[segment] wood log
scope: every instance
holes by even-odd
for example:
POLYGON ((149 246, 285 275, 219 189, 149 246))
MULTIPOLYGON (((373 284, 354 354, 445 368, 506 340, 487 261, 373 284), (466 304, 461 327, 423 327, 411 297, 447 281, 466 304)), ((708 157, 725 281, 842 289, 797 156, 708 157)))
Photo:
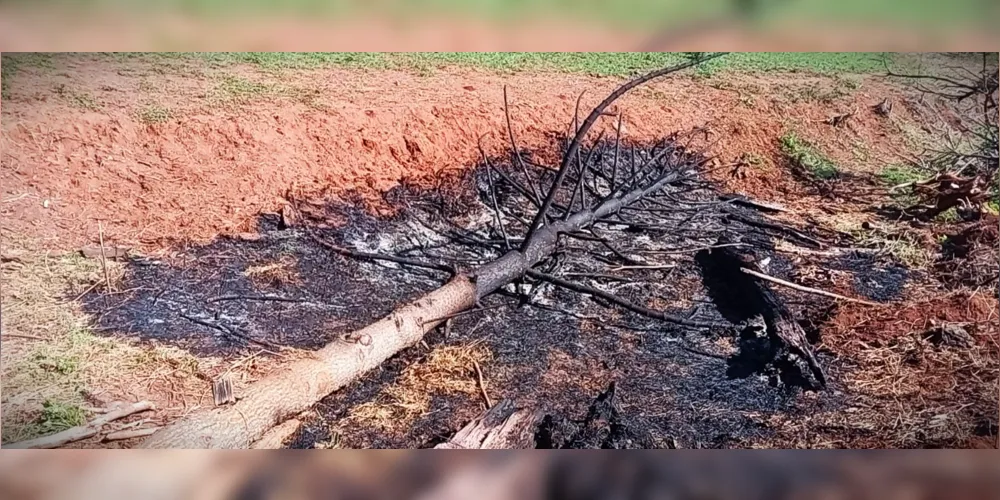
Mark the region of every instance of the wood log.
POLYGON ((745 377, 753 373, 765 373, 775 376, 784 383, 812 390, 825 388, 826 378, 821 366, 813 353, 804 331, 782 300, 768 285, 768 281, 761 280, 743 271, 747 269, 756 270, 756 265, 751 256, 739 253, 736 247, 720 245, 729 241, 721 238, 716 248, 699 252, 695 258, 701 269, 706 289, 722 315, 740 329, 739 337, 740 353, 728 359, 730 376, 745 377))
POLYGON ((503 400, 457 432, 455 436, 446 442, 436 445, 434 449, 528 449, 535 448, 534 433, 542 418, 541 412, 525 409, 517 409, 510 400, 503 400))

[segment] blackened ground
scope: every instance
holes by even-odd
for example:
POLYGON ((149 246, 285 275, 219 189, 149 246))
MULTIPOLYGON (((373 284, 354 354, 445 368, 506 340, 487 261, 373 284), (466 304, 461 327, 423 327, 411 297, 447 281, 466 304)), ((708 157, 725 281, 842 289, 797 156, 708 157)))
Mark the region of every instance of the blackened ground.
POLYGON ((904 290, 904 286, 911 278, 911 271, 891 257, 868 254, 852 254, 842 256, 832 261, 830 268, 850 272, 852 276, 852 288, 859 295, 869 300, 880 302, 887 302, 900 298, 904 290))
MULTIPOLYGON (((305 448, 330 439, 335 426, 342 446, 384 448, 426 447, 446 439, 483 411, 480 395, 433 395, 429 409, 400 432, 387 433, 346 417, 353 406, 370 401, 396 381, 402 371, 441 346, 482 343, 493 355, 481 368, 491 397, 582 420, 595 397, 614 381, 622 426, 648 430, 652 445, 703 448, 751 446, 777 437, 768 424, 770 416, 792 417, 842 407, 835 379, 830 390, 805 399, 795 387, 773 387, 762 374, 735 378, 728 374, 726 359, 737 352, 736 330, 683 327, 626 313, 576 293, 536 283, 529 302, 511 295, 513 289, 483 299, 481 311, 455 318, 449 338, 440 329, 428 335, 425 346, 410 347, 314 407, 319 417, 309 421, 292 445, 305 448)), ((188 248, 162 263, 139 258, 130 261, 120 294, 91 293, 83 300, 101 333, 176 345, 199 355, 237 357, 258 349, 232 333, 280 345, 312 349, 383 316, 402 303, 444 283, 446 274, 335 256, 298 228, 285 229, 281 217, 261 216, 257 240, 222 238, 206 246, 188 248)), ((614 266, 613 251, 573 254, 584 243, 567 239, 560 257, 544 264, 564 271, 587 271, 590 282, 633 302, 697 321, 727 323, 737 320, 708 295, 692 250, 726 236, 750 246, 757 259, 771 259, 772 273, 783 278, 795 272, 789 260, 774 252, 775 232, 747 223, 763 216, 739 205, 708 211, 720 193, 704 190, 676 196, 698 205, 681 212, 643 215, 649 222, 661 216, 661 226, 600 229, 610 245, 638 256, 655 248, 673 267, 629 271, 626 281, 610 281, 593 274, 594 266, 614 266), (670 232, 664 222, 681 222, 682 229, 670 232)), ((371 252, 403 254, 427 260, 439 255, 471 262, 497 256, 459 241, 470 233, 451 226, 489 218, 480 175, 466 175, 441 190, 421 193, 405 186, 386 194, 387 205, 398 209, 394 215, 377 217, 356 204, 308 204, 302 209, 317 232, 343 246, 371 252), (456 229, 442 241, 443 228, 456 229)), ((815 331, 830 316, 829 299, 781 290, 794 314, 815 331)), ((820 352, 819 357, 835 378, 841 362, 820 352)))

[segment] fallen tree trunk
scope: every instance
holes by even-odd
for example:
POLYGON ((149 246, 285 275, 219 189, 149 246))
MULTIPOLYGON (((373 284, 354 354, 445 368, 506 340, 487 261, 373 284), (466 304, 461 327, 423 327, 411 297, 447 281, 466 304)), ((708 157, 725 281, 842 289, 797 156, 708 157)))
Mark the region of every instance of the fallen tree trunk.
POLYGON ((268 429, 305 410, 327 395, 348 384, 398 352, 415 344, 447 318, 474 306, 482 298, 519 278, 554 251, 561 234, 574 233, 602 218, 609 216, 682 178, 694 177, 698 170, 657 172, 651 177, 638 179, 617 197, 611 197, 591 208, 581 210, 560 220, 543 223, 570 165, 570 160, 591 127, 613 101, 630 89, 653 78, 691 67, 710 58, 703 58, 636 78, 620 87, 594 109, 580 127, 567 149, 556 177, 520 248, 511 250, 498 259, 467 273, 460 273, 442 287, 399 309, 375 323, 333 342, 306 358, 292 362, 281 370, 251 385, 236 403, 193 414, 166 427, 141 444, 141 448, 244 448, 261 438, 268 429))

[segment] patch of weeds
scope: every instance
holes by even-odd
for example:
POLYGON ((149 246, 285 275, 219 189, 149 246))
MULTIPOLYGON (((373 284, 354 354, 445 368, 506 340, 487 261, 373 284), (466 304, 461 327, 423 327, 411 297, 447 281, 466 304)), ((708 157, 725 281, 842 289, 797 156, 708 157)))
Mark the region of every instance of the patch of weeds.
POLYGON ((42 434, 46 434, 58 432, 77 426, 82 425, 86 423, 86 413, 80 406, 73 404, 68 404, 56 401, 46 400, 43 404, 43 410, 38 422, 39 427, 42 434))
POLYGON ((952 207, 937 215, 934 220, 939 222, 946 223, 955 223, 961 221, 961 218, 958 213, 956 208, 952 207))
MULTIPOLYGON (((885 167, 876 176, 889 187, 892 187, 911 182, 918 181, 923 178, 920 170, 912 166, 904 164, 893 164, 885 167)), ((901 189, 890 193, 897 206, 906 207, 912 206, 919 202, 919 197, 913 194, 911 190, 901 189)))
POLYGON ((65 99, 72 105, 76 107, 90 111, 95 111, 99 110, 101 106, 93 97, 88 94, 68 89, 64 84, 58 84, 53 90, 56 94, 65 99))
POLYGON ((77 371, 79 367, 79 360, 73 357, 50 353, 46 353, 38 352, 33 358, 37 367, 46 372, 53 372, 59 375, 70 375, 77 371))
POLYGON ((173 114, 170 109, 156 104, 151 104, 145 106, 137 112, 140 122, 151 125, 165 122, 172 118, 173 114))
POLYGON ((873 225, 867 229, 857 228, 848 232, 856 239, 859 246, 869 248, 876 248, 893 256, 900 262, 910 268, 917 269, 926 268, 932 261, 932 255, 920 245, 919 241, 914 241, 905 234, 898 234, 886 228, 873 225))
POLYGON ((984 209, 991 213, 995 215, 1000 215, 1000 200, 994 199, 989 199, 984 205, 984 209))
MULTIPOLYGON (((122 388, 142 387, 136 394, 148 390, 151 398, 161 391, 176 391, 175 394, 198 393, 193 388, 202 383, 197 377, 177 375, 193 373, 199 361, 185 351, 156 346, 137 345, 128 339, 96 335, 88 325, 92 320, 82 310, 76 298, 87 289, 104 282, 104 273, 99 261, 76 255, 50 257, 43 254, 15 266, 3 265, 0 291, 3 313, 0 317, 0 329, 13 335, 4 339, 0 355, 0 377, 4 384, 0 394, 3 442, 19 441, 55 432, 71 425, 78 416, 73 409, 136 396, 121 393, 122 388), (149 381, 166 380, 169 373, 169 387, 150 386, 149 381), (14 335, 37 337, 45 340, 25 340, 14 335), (99 402, 87 400, 97 393, 99 402)), ((118 286, 124 268, 119 262, 108 262, 108 270, 113 286, 118 286)))
POLYGON ((819 179, 829 180, 838 177, 840 172, 836 165, 807 141, 801 138, 793 131, 787 131, 780 139, 781 151, 791 160, 819 179))
POLYGON ((835 78, 838 87, 842 87, 844 89, 850 91, 856 90, 860 88, 862 84, 860 77, 851 75, 836 75, 835 78))
POLYGON ((826 89, 823 84, 816 82, 807 85, 797 90, 793 89, 789 91, 788 96, 793 103, 804 102, 817 102, 826 105, 831 105, 838 99, 850 94, 838 85, 830 89, 826 89))
POLYGON ((854 158, 859 162, 863 163, 867 163, 871 158, 871 153, 868 147, 864 142, 860 141, 856 141, 853 145, 854 146, 852 152, 854 158))
POLYGON ((221 102, 229 102, 244 103, 256 98, 278 94, 282 92, 282 88, 275 84, 256 82, 240 77, 234 76, 226 76, 222 80, 216 87, 211 94, 214 99, 221 102))
POLYGON ((19 70, 32 67, 39 68, 52 68, 52 54, 40 53, 3 53, 0 62, 0 99, 6 100, 10 98, 10 83, 19 70))
POLYGON ((919 181, 922 177, 920 172, 917 168, 904 164, 891 164, 882 169, 877 175, 879 179, 886 183, 889 187, 911 182, 919 181))

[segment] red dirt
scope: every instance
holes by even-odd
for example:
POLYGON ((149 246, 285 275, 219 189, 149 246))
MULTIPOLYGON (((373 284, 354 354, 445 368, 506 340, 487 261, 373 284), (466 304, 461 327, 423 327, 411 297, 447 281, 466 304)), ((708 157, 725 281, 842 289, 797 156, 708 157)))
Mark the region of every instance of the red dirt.
MULTIPOLYGON (((477 162, 476 140, 482 135, 491 154, 506 149, 501 90, 509 84, 515 133, 522 147, 550 146, 549 135, 566 130, 577 94, 586 90, 582 107, 586 111, 621 80, 559 74, 523 74, 500 76, 469 70, 449 70, 430 76, 394 71, 311 70, 281 73, 280 78, 245 67, 225 70, 191 63, 165 71, 149 63, 116 63, 79 56, 58 61, 55 70, 21 70, 11 82, 11 100, 4 101, 2 140, 3 230, 9 235, 47 249, 70 249, 98 239, 98 220, 103 220, 108 242, 150 249, 169 243, 207 241, 218 234, 252 230, 257 213, 280 209, 280 196, 293 186, 308 193, 336 196, 355 189, 372 201, 405 178, 419 185, 477 162), (269 88, 239 101, 218 92, 220 79, 234 74, 269 88), (171 109, 171 119, 147 126, 137 117, 143 108, 152 104, 171 109), (72 96, 91 96, 97 110, 82 109, 72 96)), ((746 152, 768 159, 739 179, 720 171, 716 177, 728 188, 774 202, 799 189, 780 166, 777 140, 789 126, 813 141, 835 161, 873 171, 905 154, 908 140, 895 124, 913 119, 903 105, 891 122, 879 119, 867 109, 885 97, 903 98, 904 91, 873 78, 862 79, 860 89, 827 101, 801 99, 802 94, 837 85, 834 79, 791 75, 786 79, 774 75, 747 83, 727 79, 730 90, 717 89, 718 81, 683 76, 644 87, 620 101, 628 138, 648 140, 709 123, 719 162, 732 162, 746 152), (860 111, 841 131, 831 134, 823 119, 852 108, 860 111), (868 161, 859 161, 851 152, 857 142, 871 145, 868 161), (744 95, 753 95, 754 104, 740 103, 744 95)), ((611 128, 610 117, 597 127, 611 128)))
POLYGON ((845 303, 834 318, 825 342, 838 343, 842 338, 870 343, 888 344, 914 333, 921 334, 936 325, 951 323, 971 325, 974 336, 983 348, 993 350, 995 354, 1000 354, 1000 346, 997 342, 997 311, 1000 304, 989 290, 973 293, 965 291, 935 296, 926 300, 911 300, 906 303, 875 309, 857 304, 845 303))

